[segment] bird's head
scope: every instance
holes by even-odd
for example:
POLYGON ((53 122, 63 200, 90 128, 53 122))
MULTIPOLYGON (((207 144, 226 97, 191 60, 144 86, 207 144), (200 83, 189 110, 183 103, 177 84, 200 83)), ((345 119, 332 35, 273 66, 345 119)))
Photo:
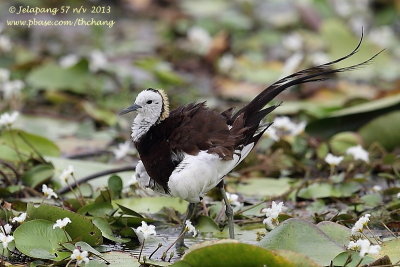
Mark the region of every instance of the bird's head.
POLYGON ((151 88, 144 90, 138 94, 133 105, 123 110, 119 113, 120 115, 135 111, 145 119, 154 123, 158 122, 163 120, 169 116, 169 103, 168 98, 166 94, 163 90, 159 90, 151 88))

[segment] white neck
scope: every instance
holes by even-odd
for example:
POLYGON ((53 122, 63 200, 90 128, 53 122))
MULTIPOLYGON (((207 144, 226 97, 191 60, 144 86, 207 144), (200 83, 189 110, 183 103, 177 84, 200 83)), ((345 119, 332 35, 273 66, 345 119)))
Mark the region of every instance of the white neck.
POLYGON ((147 133, 151 126, 152 126, 157 122, 150 118, 145 118, 142 114, 138 114, 135 118, 132 125, 132 132, 131 136, 134 142, 137 142, 143 135, 147 133))

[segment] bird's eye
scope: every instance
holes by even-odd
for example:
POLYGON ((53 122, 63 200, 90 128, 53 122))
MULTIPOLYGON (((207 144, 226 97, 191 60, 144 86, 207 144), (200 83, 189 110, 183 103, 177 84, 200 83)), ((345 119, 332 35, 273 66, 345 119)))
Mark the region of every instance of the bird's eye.
POLYGON ((149 100, 145 103, 150 104, 154 101, 150 100, 149 100))

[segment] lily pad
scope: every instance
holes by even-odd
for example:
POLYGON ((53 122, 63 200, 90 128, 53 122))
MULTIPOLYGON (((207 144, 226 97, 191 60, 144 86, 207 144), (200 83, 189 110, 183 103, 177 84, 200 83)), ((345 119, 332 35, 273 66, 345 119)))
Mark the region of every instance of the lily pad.
POLYGON ((400 260, 400 252, 399 254, 400 248, 400 239, 395 239, 393 240, 387 241, 382 244, 381 246, 381 250, 379 254, 380 257, 382 257, 386 255, 388 255, 392 263, 399 262, 400 260))
POLYGON ((282 194, 288 191, 291 187, 290 183, 292 180, 288 178, 273 179, 271 178, 252 178, 247 180, 242 184, 237 187, 237 191, 245 195, 255 196, 270 197, 277 196, 282 194))
POLYGON ((195 248, 189 252, 179 261, 171 266, 177 267, 190 266, 194 267, 201 266, 217 266, 221 267, 242 266, 262 266, 266 265, 270 267, 287 266, 296 266, 285 258, 272 251, 253 245, 229 241, 210 243, 205 242, 199 247, 195 248))
POLYGON ((333 260, 333 266, 344 266, 344 265, 349 267, 364 266, 374 261, 374 259, 369 256, 368 255, 362 258, 360 257, 359 252, 353 251, 345 251, 347 252, 343 252, 336 256, 333 260), (346 264, 347 261, 351 261, 349 262, 346 264))
POLYGON ((15 244, 18 250, 24 254, 31 257, 35 258, 46 259, 57 259, 60 255, 61 243, 68 242, 67 236, 64 231, 59 228, 53 229, 53 222, 46 220, 39 219, 22 223, 14 232, 15 244))
POLYGON ((400 111, 396 111, 381 116, 371 121, 359 130, 360 133, 367 145, 369 145, 375 142, 379 142, 382 146, 389 150, 393 150, 395 148, 400 146, 400 111))
POLYGON ((114 252, 103 253, 102 258, 110 263, 109 265, 105 264, 102 260, 91 260, 88 264, 84 266, 88 267, 137 267, 141 266, 141 265, 134 256, 130 253, 126 253, 114 251, 114 252))
POLYGON ((179 212, 183 213, 187 210, 188 203, 178 198, 166 197, 144 197, 142 198, 134 198, 114 200, 113 203, 121 205, 140 213, 154 213, 158 212, 165 207, 169 207, 173 208, 179 212))
POLYGON ((14 161, 19 160, 21 156, 23 160, 33 156, 37 158, 38 157, 37 153, 43 156, 53 156, 57 157, 60 155, 60 151, 56 144, 49 140, 41 136, 35 135, 21 130, 14 129, 10 130, 2 131, 2 134, 0 136, 0 159, 14 161), (15 147, 17 147, 17 152, 15 148, 15 147))
POLYGON ((347 246, 350 241, 351 234, 351 230, 348 228, 340 224, 329 221, 323 221, 315 225, 329 237, 338 244, 342 245, 343 247, 347 247, 347 246))
POLYGON ((288 219, 270 232, 259 242, 260 246, 269 249, 274 249, 272 250, 280 249, 293 251, 307 256, 319 264, 324 265, 329 265, 331 260, 340 253, 344 251, 344 248, 334 241, 316 226, 308 222, 297 219, 288 219))
POLYGON ((62 219, 66 217, 70 218, 72 222, 64 228, 74 241, 83 241, 93 246, 99 245, 103 243, 101 231, 92 223, 90 219, 76 213, 57 207, 49 205, 43 204, 37 207, 33 204, 29 203, 27 207, 27 214, 30 219, 44 219, 55 223, 57 219, 62 219))

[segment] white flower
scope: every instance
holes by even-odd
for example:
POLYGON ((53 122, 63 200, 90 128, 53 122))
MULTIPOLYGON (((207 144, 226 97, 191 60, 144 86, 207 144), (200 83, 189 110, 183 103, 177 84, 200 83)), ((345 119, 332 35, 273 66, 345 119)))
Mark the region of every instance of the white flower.
POLYGON ((68 169, 64 169, 61 174, 59 178, 61 178, 59 179, 65 182, 67 182, 67 180, 73 175, 74 171, 74 167, 71 165, 70 165, 66 168, 68 169))
POLYGON ((13 218, 12 221, 13 223, 17 222, 20 223, 24 222, 27 216, 27 215, 26 213, 22 213, 18 216, 13 218))
POLYGON ((70 54, 65 56, 61 58, 60 58, 59 62, 60 66, 64 68, 68 68, 73 66, 77 64, 79 60, 80 59, 78 55, 74 54, 70 54))
POLYGON ((14 239, 14 237, 10 235, 6 235, 2 233, 0 233, 0 241, 3 245, 3 248, 6 249, 7 249, 9 243, 13 241, 14 239))
POLYGON ((0 51, 7 52, 11 50, 12 46, 10 39, 6 36, 4 35, 0 35, 0 51))
POLYGON ((227 192, 226 195, 229 203, 233 206, 240 206, 238 207, 242 206, 242 204, 239 200, 239 196, 236 194, 232 194, 227 192))
POLYGON ((3 126, 8 126, 10 127, 16 120, 19 115, 19 112, 15 111, 11 113, 5 113, 0 116, 0 127, 3 126))
POLYGON ((285 36, 283 39, 283 44, 285 48, 291 51, 297 51, 301 49, 303 45, 303 40, 302 36, 298 33, 295 32, 285 36))
POLYGON ((78 265, 82 263, 83 261, 86 265, 89 262, 88 253, 87 251, 81 251, 78 249, 74 249, 73 252, 70 257, 72 261, 73 260, 76 260, 78 265))
POLYGON ((378 185, 374 185, 372 188, 373 191, 378 192, 382 190, 382 187, 378 185))
POLYGON ((280 116, 275 118, 273 124, 267 129, 265 133, 272 139, 275 141, 279 141, 280 139, 285 137, 296 136, 300 134, 304 131, 306 124, 305 122, 293 123, 295 122, 291 121, 289 117, 285 116, 280 116))
POLYGON ((321 65, 326 63, 329 62, 329 57, 326 53, 322 52, 315 52, 317 53, 312 53, 311 57, 311 61, 313 65, 321 65))
POLYGON ((48 185, 43 184, 42 187, 42 191, 45 196, 49 199, 53 198, 51 197, 58 198, 58 196, 54 191, 52 188, 48 187, 46 186, 48 185))
POLYGON ((204 29, 200 27, 195 26, 191 28, 190 28, 187 34, 189 42, 191 43, 191 46, 195 52, 196 52, 203 55, 207 53, 208 52, 210 48, 212 43, 212 39, 208 32, 204 29))
POLYGON ((12 225, 8 224, 6 224, 1 227, 0 225, 0 231, 7 235, 11 233, 12 227, 12 225))
POLYGON ((360 250, 360 256, 363 257, 367 254, 378 254, 381 249, 382 248, 378 245, 371 245, 370 241, 366 239, 360 239, 356 241, 357 242, 351 241, 349 242, 348 249, 353 250, 360 250))
POLYGON ((397 192, 397 196, 396 194, 397 198, 400 198, 400 192, 398 194, 397 192))
POLYGON ((197 231, 193 225, 192 224, 190 220, 186 220, 185 223, 186 229, 188 233, 193 233, 193 237, 195 237, 197 235, 197 231))
POLYGON ((0 68, 0 83, 2 83, 8 81, 10 76, 10 71, 8 69, 0 68))
POLYGON ((382 48, 388 48, 394 40, 395 38, 395 34, 391 27, 386 25, 371 30, 368 36, 370 41, 379 46, 382 48))
POLYGON ((140 234, 143 238, 143 239, 147 239, 149 236, 156 235, 155 226, 153 225, 146 225, 148 224, 144 221, 142 221, 142 226, 137 227, 137 228, 135 232, 140 234))
POLYGON ((271 229, 275 228, 279 223, 278 217, 280 213, 282 213, 286 208, 283 202, 279 202, 277 205, 275 201, 273 201, 271 207, 272 208, 268 208, 261 210, 266 213, 265 214, 267 218, 263 220, 264 225, 265 224, 271 229))
POLYGON ((339 165, 342 160, 343 160, 343 156, 336 156, 330 153, 329 152, 325 158, 325 162, 329 164, 330 165, 334 166, 339 165))
POLYGON ((351 147, 346 150, 346 154, 350 155, 356 160, 360 160, 364 161, 368 163, 369 161, 369 153, 360 145, 355 146, 351 147))
POLYGON ((115 149, 113 149, 113 152, 117 160, 118 160, 126 156, 128 153, 130 149, 130 141, 126 141, 126 142, 118 144, 118 147, 115 149))
POLYGON ((235 61, 235 59, 233 55, 231 54, 225 54, 219 59, 218 64, 218 69, 222 72, 226 73, 230 71, 234 65, 235 61))
POLYGON ((2 86, 3 95, 4 99, 11 99, 20 95, 22 89, 24 88, 25 84, 23 81, 19 80, 12 80, 14 81, 9 81, 5 82, 2 86))
POLYGON ((53 229, 57 228, 57 227, 61 229, 65 227, 67 224, 71 223, 71 220, 67 217, 63 218, 65 219, 59 219, 55 221, 57 222, 53 225, 53 229))
POLYGON ((108 61, 106 57, 103 52, 99 51, 100 50, 95 50, 94 52, 93 50, 89 57, 89 68, 92 72, 96 72, 103 69, 107 66, 108 61))
POLYGON ((352 235, 354 235, 363 231, 364 226, 366 226, 370 219, 368 218, 372 215, 368 214, 363 215, 365 216, 360 217, 360 219, 356 222, 351 230, 352 235))
POLYGON ((296 71, 296 70, 300 65, 304 57, 304 54, 299 52, 296 53, 287 58, 282 69, 282 73, 280 78, 282 78, 296 71))

